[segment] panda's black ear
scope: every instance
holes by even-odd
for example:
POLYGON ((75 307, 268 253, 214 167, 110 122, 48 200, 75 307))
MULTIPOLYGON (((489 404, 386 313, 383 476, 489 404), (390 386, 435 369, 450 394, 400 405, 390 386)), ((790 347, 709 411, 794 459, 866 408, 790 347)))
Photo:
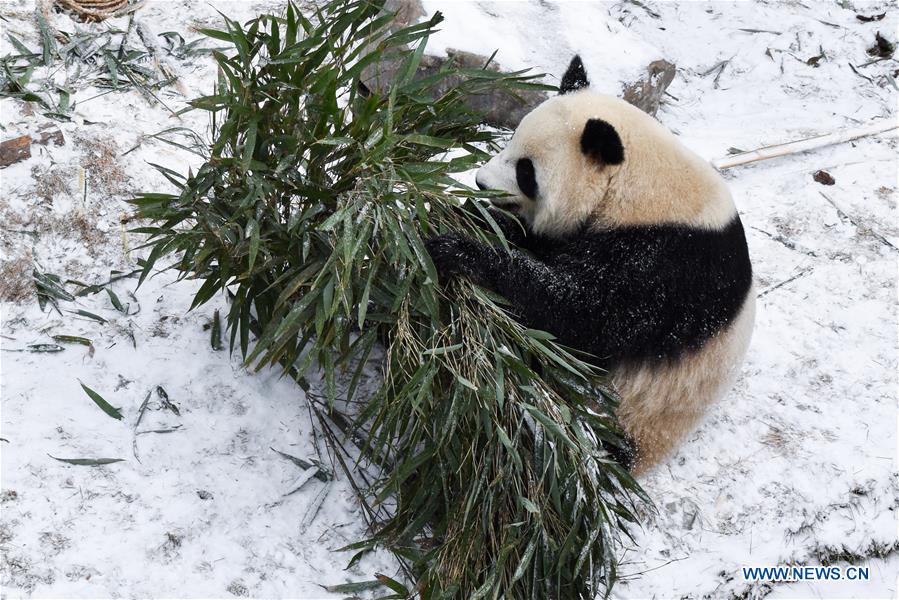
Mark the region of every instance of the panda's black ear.
POLYGON ((575 55, 571 61, 561 81, 559 94, 561 95, 588 87, 589 83, 582 61, 579 55, 575 55))
POLYGON ((624 150, 622 142, 618 133, 612 125, 601 119, 588 119, 581 137, 581 149, 584 154, 604 164, 616 165, 624 162, 624 150))

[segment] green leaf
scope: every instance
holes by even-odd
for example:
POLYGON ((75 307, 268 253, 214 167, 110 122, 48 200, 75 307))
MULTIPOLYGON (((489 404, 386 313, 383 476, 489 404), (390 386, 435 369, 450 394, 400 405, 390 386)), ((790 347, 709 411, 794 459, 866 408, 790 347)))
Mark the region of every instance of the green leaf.
POLYGON ((217 40, 233 43, 233 40, 231 34, 218 30, 206 28, 201 28, 196 30, 202 34, 217 40))
POLYGON ((109 288, 105 288, 105 292, 106 291, 115 309, 124 314, 127 314, 127 310, 122 304, 120 300, 116 294, 109 288))
POLYGON ((56 46, 55 41, 50 31, 50 28, 43 14, 38 9, 35 13, 41 35, 42 45, 42 64, 49 67, 51 63, 51 55, 56 52, 56 46))
POLYGON ((539 330, 531 329, 525 329, 524 334, 534 339, 541 340, 556 340, 555 336, 547 332, 539 330))
POLYGON ((248 171, 255 151, 257 134, 258 134, 258 119, 253 119, 250 123, 245 139, 241 167, 244 172, 248 171))
POLYGON ((520 405, 524 408, 551 433, 557 439, 574 449, 578 448, 564 431, 558 423, 535 407, 525 402, 520 405))
POLYGON ((299 467, 305 470, 316 468, 317 470, 314 477, 320 481, 326 483, 334 479, 332 472, 317 461, 310 462, 286 453, 271 448, 275 453, 293 463, 299 467))
POLYGON ((340 593, 344 594, 348 593, 352 594, 360 592, 364 592, 382 587, 384 585, 381 581, 377 580, 364 581, 347 583, 328 586, 320 586, 327 591, 331 593, 340 593))
POLYGON ((517 467, 522 468, 522 462, 516 447, 501 426, 496 425, 496 431, 500 441, 506 449, 517 467))
POLYGON ((60 458, 48 454, 52 459, 62 462, 74 465, 83 466, 100 466, 124 461, 126 459, 114 458, 60 458))
POLYGON ((409 592, 407 588, 399 582, 385 575, 376 572, 375 576, 378 581, 395 592, 400 595, 401 598, 405 598, 409 596, 409 592))
POLYGON ((423 352, 424 355, 437 355, 446 354, 461 349, 464 345, 461 343, 453 345, 430 349, 423 352))
POLYGON ((526 548, 519 561, 519 564, 512 576, 512 583, 522 578, 525 574, 530 564, 537 546, 537 538, 533 538, 526 548))
POLYGON ((447 150, 453 147, 455 144, 452 139, 436 137, 418 134, 410 134, 402 137, 401 139, 407 143, 427 146, 443 150, 447 150))
POLYGON ((55 335, 51 337, 56 341, 66 343, 74 343, 83 345, 88 346, 92 346, 92 342, 90 339, 78 336, 64 335, 55 335))
POLYGON ((258 253, 260 242, 260 230, 258 222, 254 219, 250 219, 247 225, 246 235, 249 239, 249 262, 248 271, 252 271, 258 253))
POLYGON ((92 319, 102 324, 109 322, 107 320, 100 316, 82 309, 79 309, 74 311, 68 311, 77 315, 92 319))
POLYGON ((123 416, 120 411, 112 406, 101 396, 96 392, 79 381, 81 386, 85 392, 95 403, 99 407, 109 416, 118 420, 122 420, 123 416))

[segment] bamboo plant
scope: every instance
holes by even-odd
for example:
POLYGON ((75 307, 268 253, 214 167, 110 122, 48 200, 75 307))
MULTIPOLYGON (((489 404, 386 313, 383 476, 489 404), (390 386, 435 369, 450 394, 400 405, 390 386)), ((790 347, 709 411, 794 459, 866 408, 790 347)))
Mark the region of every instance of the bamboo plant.
POLYGON ((440 233, 461 229, 499 246, 507 245, 483 199, 490 195, 459 183, 452 175, 477 167, 496 146, 497 137, 463 101, 470 95, 540 88, 527 73, 445 67, 425 77, 418 72, 428 38, 442 16, 395 31, 379 3, 334 1, 305 16, 290 2, 284 15, 262 15, 242 25, 224 17, 224 29, 202 31, 231 49, 214 53, 220 75, 214 92, 190 103, 210 115, 213 137, 201 169, 185 174, 162 168, 177 193, 144 193, 132 201, 147 224, 135 230, 149 236, 142 280, 166 257, 182 277, 201 280, 191 309, 224 292, 231 300, 226 322, 231 344, 254 369, 281 368, 303 386, 335 463, 354 488, 368 520, 370 537, 351 546, 361 555, 378 544, 394 552, 403 572, 379 578, 396 598, 590 598, 609 590, 616 577, 616 550, 646 495, 602 447, 621 443, 614 398, 588 360, 557 344, 547 332, 526 329, 508 312, 505 300, 464 280, 439 281, 422 240, 440 233), (359 79, 387 57, 399 62, 392 85, 369 90, 359 79), (435 85, 451 75, 462 82, 438 96, 435 85), (373 363, 377 365, 376 385, 362 384, 373 363))

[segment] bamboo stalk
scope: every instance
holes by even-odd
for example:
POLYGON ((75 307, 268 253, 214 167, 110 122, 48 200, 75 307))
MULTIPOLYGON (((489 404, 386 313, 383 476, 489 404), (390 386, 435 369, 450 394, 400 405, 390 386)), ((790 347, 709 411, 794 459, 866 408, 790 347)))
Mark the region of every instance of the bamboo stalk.
POLYGON ((899 125, 894 119, 862 126, 786 143, 768 146, 713 160, 712 164, 718 171, 750 163, 808 151, 830 145, 842 143, 860 138, 893 130, 899 128, 899 125))

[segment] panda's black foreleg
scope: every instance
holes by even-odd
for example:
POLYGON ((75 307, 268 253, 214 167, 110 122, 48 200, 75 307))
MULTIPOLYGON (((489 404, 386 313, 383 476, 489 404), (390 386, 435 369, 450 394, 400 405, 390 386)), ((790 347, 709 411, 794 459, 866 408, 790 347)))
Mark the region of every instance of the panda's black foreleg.
POLYGON ((455 233, 450 233, 428 239, 425 243, 426 248, 436 268, 439 278, 444 281, 456 275, 461 275, 482 286, 491 287, 499 264, 502 260, 500 251, 464 235, 455 233))
POLYGON ((628 471, 632 470, 636 463, 637 453, 636 442, 633 437, 628 434, 624 434, 622 441, 622 445, 616 445, 605 442, 601 442, 603 449, 617 462, 628 471))
MULTIPOLYGON (((489 209, 488 212, 501 231, 508 242, 516 246, 523 248, 528 248, 530 233, 527 225, 495 209, 489 209)), ((489 224, 485 223, 488 228, 489 224)))
POLYGON ((475 283, 499 293, 513 304, 516 313, 527 326, 549 331, 571 346, 584 332, 584 327, 591 322, 589 306, 580 298, 581 288, 573 274, 567 273, 515 248, 497 249, 457 233, 452 233, 431 238, 425 244, 442 280, 457 275, 465 276, 475 283), (580 308, 586 308, 582 315, 580 308))

